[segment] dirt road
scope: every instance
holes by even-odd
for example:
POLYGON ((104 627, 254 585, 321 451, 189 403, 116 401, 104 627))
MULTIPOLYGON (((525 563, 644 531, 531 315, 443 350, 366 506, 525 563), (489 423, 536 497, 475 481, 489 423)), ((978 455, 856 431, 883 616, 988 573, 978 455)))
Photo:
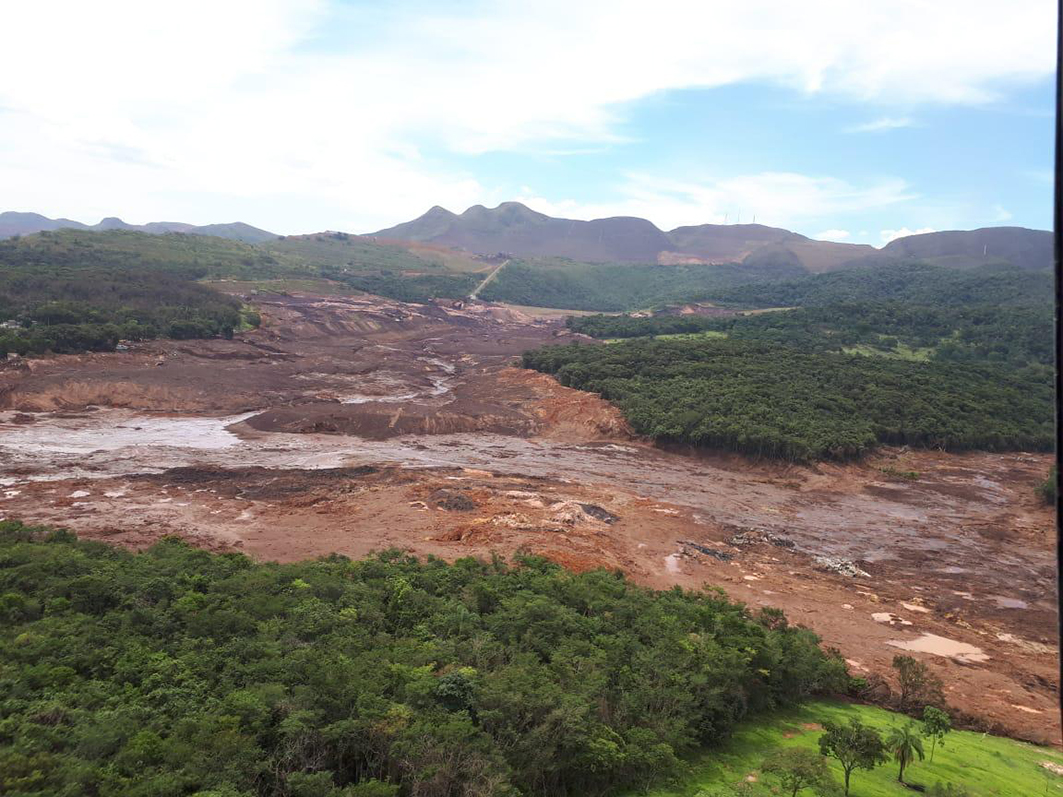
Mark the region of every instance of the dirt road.
POLYGON ((950 702, 1021 736, 1058 741, 1052 513, 1037 502, 1033 487, 1049 468, 1046 455, 886 450, 864 463, 802 467, 660 450, 634 438, 615 409, 596 398, 509 365, 518 352, 565 334, 557 321, 533 321, 520 313, 478 304, 460 309, 377 300, 294 296, 262 300, 265 328, 230 341, 156 342, 119 354, 56 357, 0 368, 0 515, 69 526, 84 535, 137 547, 174 532, 214 550, 242 550, 257 557, 288 560, 337 552, 355 556, 390 547, 451 558, 526 550, 543 554, 573 568, 612 567, 652 586, 720 586, 749 604, 779 606, 844 652, 854 673, 887 672, 893 655, 911 647, 946 680, 950 702), (888 473, 919 471, 919 481, 897 481, 888 473))
POLYGON ((491 281, 495 279, 498 274, 505 266, 509 264, 510 260, 507 259, 502 262, 486 276, 484 280, 480 282, 470 294, 468 298, 473 301, 477 299, 479 294, 491 281))

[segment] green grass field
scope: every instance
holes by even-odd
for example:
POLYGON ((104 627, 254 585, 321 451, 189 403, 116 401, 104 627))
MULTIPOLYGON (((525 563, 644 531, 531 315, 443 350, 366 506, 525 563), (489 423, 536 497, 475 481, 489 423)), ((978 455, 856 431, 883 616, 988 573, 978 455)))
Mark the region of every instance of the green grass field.
POLYGON ((720 331, 708 330, 692 333, 681 333, 657 335, 654 339, 661 340, 693 340, 714 338, 719 339, 728 338, 728 333, 720 331))
POLYGON ((352 296, 363 295, 363 292, 355 290, 344 284, 330 280, 318 278, 280 278, 278 279, 250 280, 202 280, 201 282, 225 293, 249 293, 253 291, 278 294, 295 292, 329 296, 352 296))
MULTIPOLYGON (((759 769, 765 758, 778 747, 795 746, 818 750, 819 726, 824 720, 845 721, 854 717, 884 733, 908 721, 907 717, 874 707, 834 702, 817 702, 742 726, 727 745, 691 761, 690 775, 681 783, 648 792, 651 797, 728 797, 740 795, 754 796, 779 794, 778 786, 769 775, 762 778, 759 769)), ((1040 765, 1043 761, 1063 766, 1063 754, 1056 750, 978 733, 953 730, 936 749, 933 763, 929 762, 930 746, 926 741, 927 760, 910 765, 904 776, 907 782, 931 788, 938 782, 964 787, 971 797, 1035 797, 1039 795, 1063 795, 1063 778, 1040 765)), ((871 771, 857 770, 852 775, 850 797, 900 797, 917 793, 897 783, 897 765, 892 761, 871 771)), ((836 762, 830 762, 841 794, 842 772, 836 762)), ((798 794, 812 795, 811 789, 798 794)))
POLYGON ((898 343, 893 349, 887 350, 880 349, 864 344, 843 348, 842 351, 847 354, 853 354, 865 356, 874 356, 920 362, 927 362, 935 349, 928 347, 914 348, 903 343, 898 343))

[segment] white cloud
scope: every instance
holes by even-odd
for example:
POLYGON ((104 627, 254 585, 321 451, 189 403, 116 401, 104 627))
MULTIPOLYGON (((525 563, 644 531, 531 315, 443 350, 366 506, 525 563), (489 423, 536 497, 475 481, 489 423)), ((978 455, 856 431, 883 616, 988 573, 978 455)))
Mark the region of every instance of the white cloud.
MULTIPOLYGON (((325 0, 187 0, 178 5, 127 0, 38 0, 5 8, 6 41, 0 51, 0 177, 4 205, 87 218, 122 211, 138 222, 166 216, 195 222, 218 221, 220 208, 234 208, 249 221, 287 231, 324 227, 368 230, 413 215, 434 202, 453 206, 504 198, 449 160, 447 154, 519 149, 570 152, 623 140, 624 104, 665 91, 759 81, 861 101, 882 109, 932 103, 982 103, 1010 87, 1050 75, 1054 68, 1054 9, 1043 0, 1016 0, 1008 5, 952 0, 869 3, 817 0, 796 4, 765 0, 661 0, 651 6, 637 0, 583 2, 491 0, 450 10, 399 3, 353 7, 325 0)), ((801 215, 764 192, 767 183, 781 190, 780 201, 807 195, 826 205, 840 187, 756 175, 703 185, 637 190, 620 200, 655 217, 682 216, 692 201, 723 209, 730 200, 765 218, 801 215)))
POLYGON ((914 121, 908 117, 892 117, 886 116, 875 119, 869 122, 852 126, 845 128, 845 132, 852 133, 880 132, 889 130, 909 127, 914 126, 914 121))
POLYGON ((927 227, 912 230, 905 227, 898 229, 885 229, 880 231, 880 237, 883 244, 886 244, 896 239, 908 236, 936 232, 935 228, 927 227))
POLYGON ((765 172, 722 179, 672 179, 641 173, 631 173, 614 190, 617 200, 606 203, 583 203, 571 200, 552 201, 528 191, 518 198, 535 209, 548 214, 583 219, 625 215, 648 218, 663 229, 705 223, 756 223, 798 229, 806 223, 827 217, 838 217, 883 208, 915 198, 903 181, 892 179, 858 187, 837 178, 781 172, 765 172))
POLYGON ((1012 219, 1013 214, 1000 204, 994 205, 993 212, 992 221, 996 223, 1006 222, 1012 219))
POLYGON ((836 242, 844 241, 851 238, 851 234, 848 230, 838 229, 830 229, 818 233, 812 236, 815 239, 819 240, 838 241, 836 242))

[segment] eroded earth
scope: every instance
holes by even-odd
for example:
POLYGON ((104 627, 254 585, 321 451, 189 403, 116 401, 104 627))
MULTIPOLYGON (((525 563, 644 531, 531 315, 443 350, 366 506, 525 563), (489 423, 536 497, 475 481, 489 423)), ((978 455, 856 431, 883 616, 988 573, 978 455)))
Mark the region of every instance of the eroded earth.
POLYGON ((906 650, 932 666, 945 682, 950 703, 1016 736, 1059 744, 1053 513, 1039 502, 1034 488, 1048 472, 1050 456, 1024 453, 962 453, 886 449, 860 463, 799 466, 654 447, 632 434, 617 411, 601 400, 513 365, 524 349, 569 338, 558 320, 535 319, 506 307, 410 305, 379 299, 273 295, 253 298, 264 316, 263 328, 227 340, 134 344, 129 351, 0 363, 0 516, 69 527, 83 536, 140 548, 173 533, 213 550, 238 550, 263 559, 290 560, 338 552, 354 557, 391 547, 449 558, 528 551, 577 569, 613 567, 650 586, 718 587, 752 606, 778 606, 843 652, 854 674, 888 673, 893 655, 906 650))

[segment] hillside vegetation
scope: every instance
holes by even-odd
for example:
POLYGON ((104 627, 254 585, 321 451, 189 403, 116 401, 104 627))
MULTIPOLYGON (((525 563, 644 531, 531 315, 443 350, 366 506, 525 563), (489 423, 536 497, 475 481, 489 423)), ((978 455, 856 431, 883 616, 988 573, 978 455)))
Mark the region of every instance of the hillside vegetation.
POLYGON ((844 661, 821 651, 813 632, 788 626, 777 611, 756 614, 715 592, 653 591, 635 586, 614 572, 571 573, 543 560, 422 562, 394 551, 358 563, 340 556, 294 564, 257 564, 239 554, 214 555, 171 539, 140 553, 76 540, 70 533, 0 522, 0 792, 6 795, 144 797, 277 795, 281 797, 383 797, 400 793, 431 797, 605 794, 635 782, 648 783, 677 771, 680 755, 722 742, 741 719, 847 685, 844 661))
POLYGON ((712 298, 724 303, 749 307, 791 307, 799 305, 821 305, 843 302, 891 301, 930 305, 1050 305, 1053 300, 1053 275, 1050 269, 1027 270, 1010 267, 989 266, 962 271, 916 262, 877 268, 853 269, 826 274, 806 276, 790 280, 743 285, 721 291, 712 298))
POLYGON ((1007 362, 1019 365, 1030 363, 1052 365, 1054 358, 1052 306, 1016 307, 990 305, 933 307, 925 305, 859 302, 813 306, 783 311, 729 317, 675 316, 640 317, 595 315, 568 319, 567 326, 574 331, 604 339, 714 332, 736 339, 781 343, 810 351, 845 351, 857 349, 885 356, 898 356, 898 350, 924 350, 926 360, 954 362, 1007 362))
POLYGON ((523 366, 554 375, 563 385, 595 392, 617 405, 637 432, 662 440, 794 460, 858 457, 881 443, 950 449, 1050 450, 1054 442, 1052 370, 1036 366, 1020 369, 984 364, 926 363, 810 351, 760 340, 710 339, 685 340, 634 340, 607 346, 591 345, 548 346, 523 354, 523 366))
POLYGON ((0 329, 0 355, 112 350, 120 339, 140 340, 158 337, 185 338, 229 336, 245 322, 257 323, 254 314, 241 314, 240 302, 197 282, 210 279, 281 280, 333 279, 355 290, 380 294, 405 301, 427 301, 438 296, 459 298, 468 294, 478 281, 471 269, 488 265, 455 255, 443 255, 424 248, 417 253, 339 233, 284 238, 259 245, 210 236, 176 233, 161 235, 123 230, 100 232, 62 230, 0 241, 0 321, 16 321, 16 327, 0 329))
POLYGON ((175 236, 169 247, 130 248, 129 243, 162 238, 138 233, 89 234, 65 232, 0 242, 0 320, 16 319, 20 327, 0 330, 0 355, 112 350, 120 339, 228 337, 246 320, 255 321, 253 316, 241 314, 241 303, 194 281, 222 262, 252 258, 241 243, 198 236, 175 236))
POLYGON ((597 264, 553 258, 537 260, 514 260, 482 291, 481 298, 488 301, 504 301, 524 305, 610 312, 635 310, 672 303, 712 299, 742 284, 762 282, 772 278, 802 273, 799 268, 781 272, 774 266, 764 269, 736 264, 712 266, 698 265, 659 266, 653 265, 597 264))

